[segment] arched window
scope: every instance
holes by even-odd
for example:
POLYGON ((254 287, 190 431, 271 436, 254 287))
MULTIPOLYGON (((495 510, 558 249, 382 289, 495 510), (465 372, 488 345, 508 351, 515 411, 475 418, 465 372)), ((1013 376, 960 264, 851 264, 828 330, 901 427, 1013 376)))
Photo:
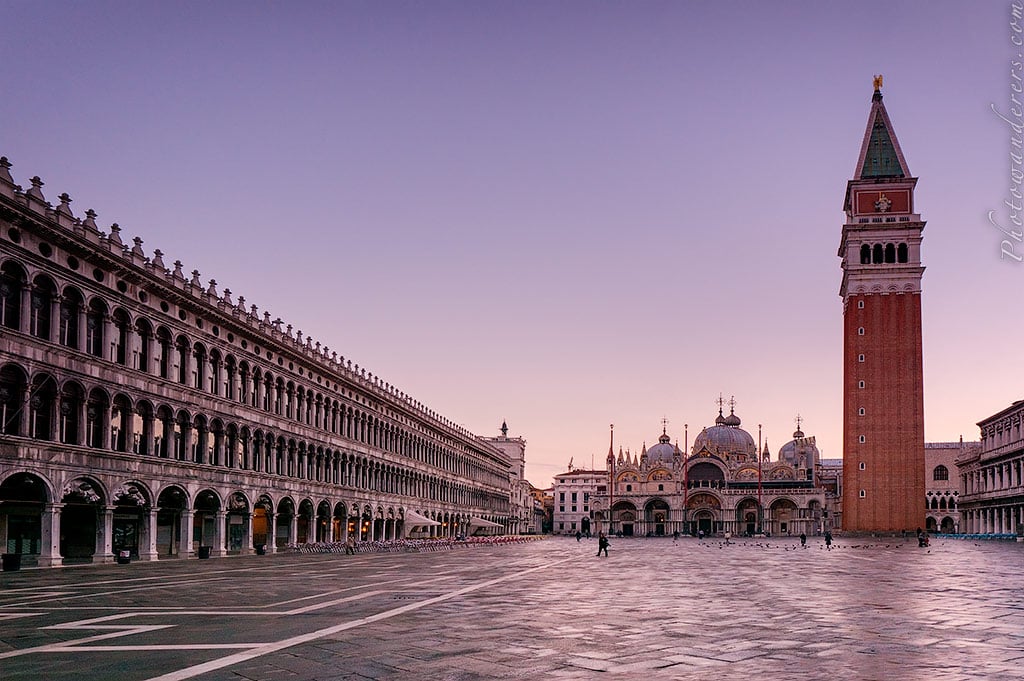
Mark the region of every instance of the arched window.
POLYGON ((84 301, 81 295, 77 290, 69 288, 65 290, 60 306, 60 316, 59 341, 62 345, 76 350, 80 348, 79 332, 81 311, 84 306, 84 301))
POLYGON ((872 260, 873 264, 881 264, 883 261, 883 248, 882 244, 875 244, 873 248, 873 255, 872 260))
POLYGON ((866 244, 862 244, 860 251, 860 264, 871 264, 871 249, 870 245, 866 244))
POLYGON ((943 465, 939 465, 935 467, 933 474, 933 479, 936 481, 944 481, 949 479, 949 473, 947 468, 943 465))
POLYGON ((896 253, 894 244, 890 243, 885 245, 885 249, 884 256, 885 263, 891 264, 896 262, 896 253))
POLYGON ((0 325, 13 329, 20 329, 21 315, 21 304, 22 292, 25 286, 26 278, 24 271, 19 266, 12 263, 5 263, 0 271, 0 325))
POLYGON ((22 412, 27 386, 27 377, 21 369, 12 364, 0 370, 0 433, 8 435, 21 435, 22 412))
POLYGON ((215 395, 220 395, 223 384, 223 361, 220 351, 215 348, 211 348, 209 355, 209 391, 215 395))
POLYGON ((164 379, 170 379, 170 369, 172 361, 173 344, 169 330, 164 327, 160 327, 157 332, 157 340, 159 348, 158 367, 158 376, 164 379))
POLYGON ((90 447, 98 449, 107 449, 110 445, 110 440, 108 434, 110 414, 111 413, 110 404, 106 393, 99 389, 94 389, 90 392, 86 407, 86 439, 85 444, 90 447))
POLYGON ((52 307, 56 294, 56 287, 47 277, 37 277, 31 292, 30 319, 30 333, 36 337, 49 341, 52 327, 52 307))
POLYGON ((60 441, 66 444, 77 445, 82 443, 82 435, 80 428, 82 410, 85 400, 84 392, 80 386, 74 383, 68 383, 63 388, 60 398, 59 437, 60 441))
POLYGON ((106 305, 100 299, 95 299, 89 306, 86 317, 86 351, 90 354, 97 357, 103 358, 104 340, 104 325, 107 312, 106 305))
POLYGON ((129 320, 128 315, 123 309, 116 309, 113 315, 113 319, 116 331, 114 341, 114 356, 112 359, 117 363, 127 367, 128 357, 129 342, 131 330, 131 324, 129 320))
POLYGON ((152 350, 151 345, 153 337, 152 327, 148 321, 144 319, 137 319, 135 326, 136 333, 139 339, 139 344, 136 367, 140 371, 148 373, 152 371, 152 350))
POLYGON ((192 350, 192 359, 194 364, 192 372, 192 386, 199 390, 203 390, 205 387, 207 367, 207 353, 204 345, 200 343, 196 343, 192 350))
POLYGON ((176 357, 178 365, 177 372, 177 382, 184 385, 187 385, 188 358, 190 357, 192 349, 189 341, 184 335, 179 335, 176 342, 176 357))
POLYGON ((55 440, 54 424, 58 400, 56 382, 51 375, 42 374, 33 379, 31 387, 31 396, 29 400, 29 431, 30 437, 45 440, 55 440))
POLYGON ((908 245, 905 243, 900 243, 897 248, 897 262, 902 263, 908 263, 908 245))

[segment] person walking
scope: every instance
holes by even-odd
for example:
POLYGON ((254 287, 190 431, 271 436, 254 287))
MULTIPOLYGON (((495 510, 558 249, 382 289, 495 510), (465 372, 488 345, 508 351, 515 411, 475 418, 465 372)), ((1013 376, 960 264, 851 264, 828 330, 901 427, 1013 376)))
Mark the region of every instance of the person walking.
POLYGON ((827 548, 830 549, 832 542, 833 538, 831 533, 830 531, 826 531, 824 537, 826 545, 827 548))
POLYGON ((575 535, 577 542, 580 542, 582 537, 582 532, 578 530, 577 531, 575 535))
POLYGON ((600 557, 603 550, 605 557, 608 557, 608 547, 609 543, 607 538, 602 531, 599 535, 599 546, 597 556, 600 557))
POLYGON ((354 555, 355 551, 355 542, 353 536, 349 535, 346 540, 345 545, 345 554, 350 554, 354 555))
POLYGON ((800 542, 802 547, 805 547, 806 545, 807 538, 805 533, 801 533, 800 536, 800 542))

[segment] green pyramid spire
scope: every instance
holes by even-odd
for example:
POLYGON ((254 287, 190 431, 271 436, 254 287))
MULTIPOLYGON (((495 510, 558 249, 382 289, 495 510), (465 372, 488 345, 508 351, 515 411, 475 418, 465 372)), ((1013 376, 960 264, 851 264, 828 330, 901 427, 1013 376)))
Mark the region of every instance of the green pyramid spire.
POLYGON ((859 170, 858 179, 881 178, 903 178, 909 175, 904 159, 883 102, 880 90, 880 80, 876 80, 876 88, 873 94, 871 111, 869 117, 869 124, 862 147, 861 156, 863 161, 859 170))

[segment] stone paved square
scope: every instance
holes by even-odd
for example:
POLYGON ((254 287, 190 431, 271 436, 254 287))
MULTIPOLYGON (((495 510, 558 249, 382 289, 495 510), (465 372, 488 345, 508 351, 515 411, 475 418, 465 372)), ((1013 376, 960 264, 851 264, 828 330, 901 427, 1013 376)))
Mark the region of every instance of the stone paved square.
POLYGON ((549 538, 524 544, 463 548, 432 553, 276 555, 6 572, 0 578, 0 677, 5 681, 93 679, 163 681, 197 678, 212 681, 307 681, 417 679, 472 681, 491 679, 750 679, 1024 679, 1024 544, 939 539, 923 550, 912 540, 840 539, 830 552, 815 538, 803 550, 796 539, 719 540, 613 539, 609 557, 597 558, 595 540, 549 538))

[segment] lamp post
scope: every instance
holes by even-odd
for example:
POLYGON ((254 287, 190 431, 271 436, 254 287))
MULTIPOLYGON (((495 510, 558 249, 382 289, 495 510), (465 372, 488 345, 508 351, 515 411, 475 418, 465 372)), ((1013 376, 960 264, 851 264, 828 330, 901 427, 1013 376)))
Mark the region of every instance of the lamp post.
POLYGON ((688 452, 688 424, 684 424, 684 446, 683 455, 684 477, 684 501, 683 514, 684 532, 691 535, 688 520, 688 452))
POLYGON ((763 516, 762 493, 762 454, 761 449, 762 429, 762 425, 758 423, 758 430, 759 434, 758 441, 758 451, 757 455, 758 467, 758 534, 763 534, 763 516))

